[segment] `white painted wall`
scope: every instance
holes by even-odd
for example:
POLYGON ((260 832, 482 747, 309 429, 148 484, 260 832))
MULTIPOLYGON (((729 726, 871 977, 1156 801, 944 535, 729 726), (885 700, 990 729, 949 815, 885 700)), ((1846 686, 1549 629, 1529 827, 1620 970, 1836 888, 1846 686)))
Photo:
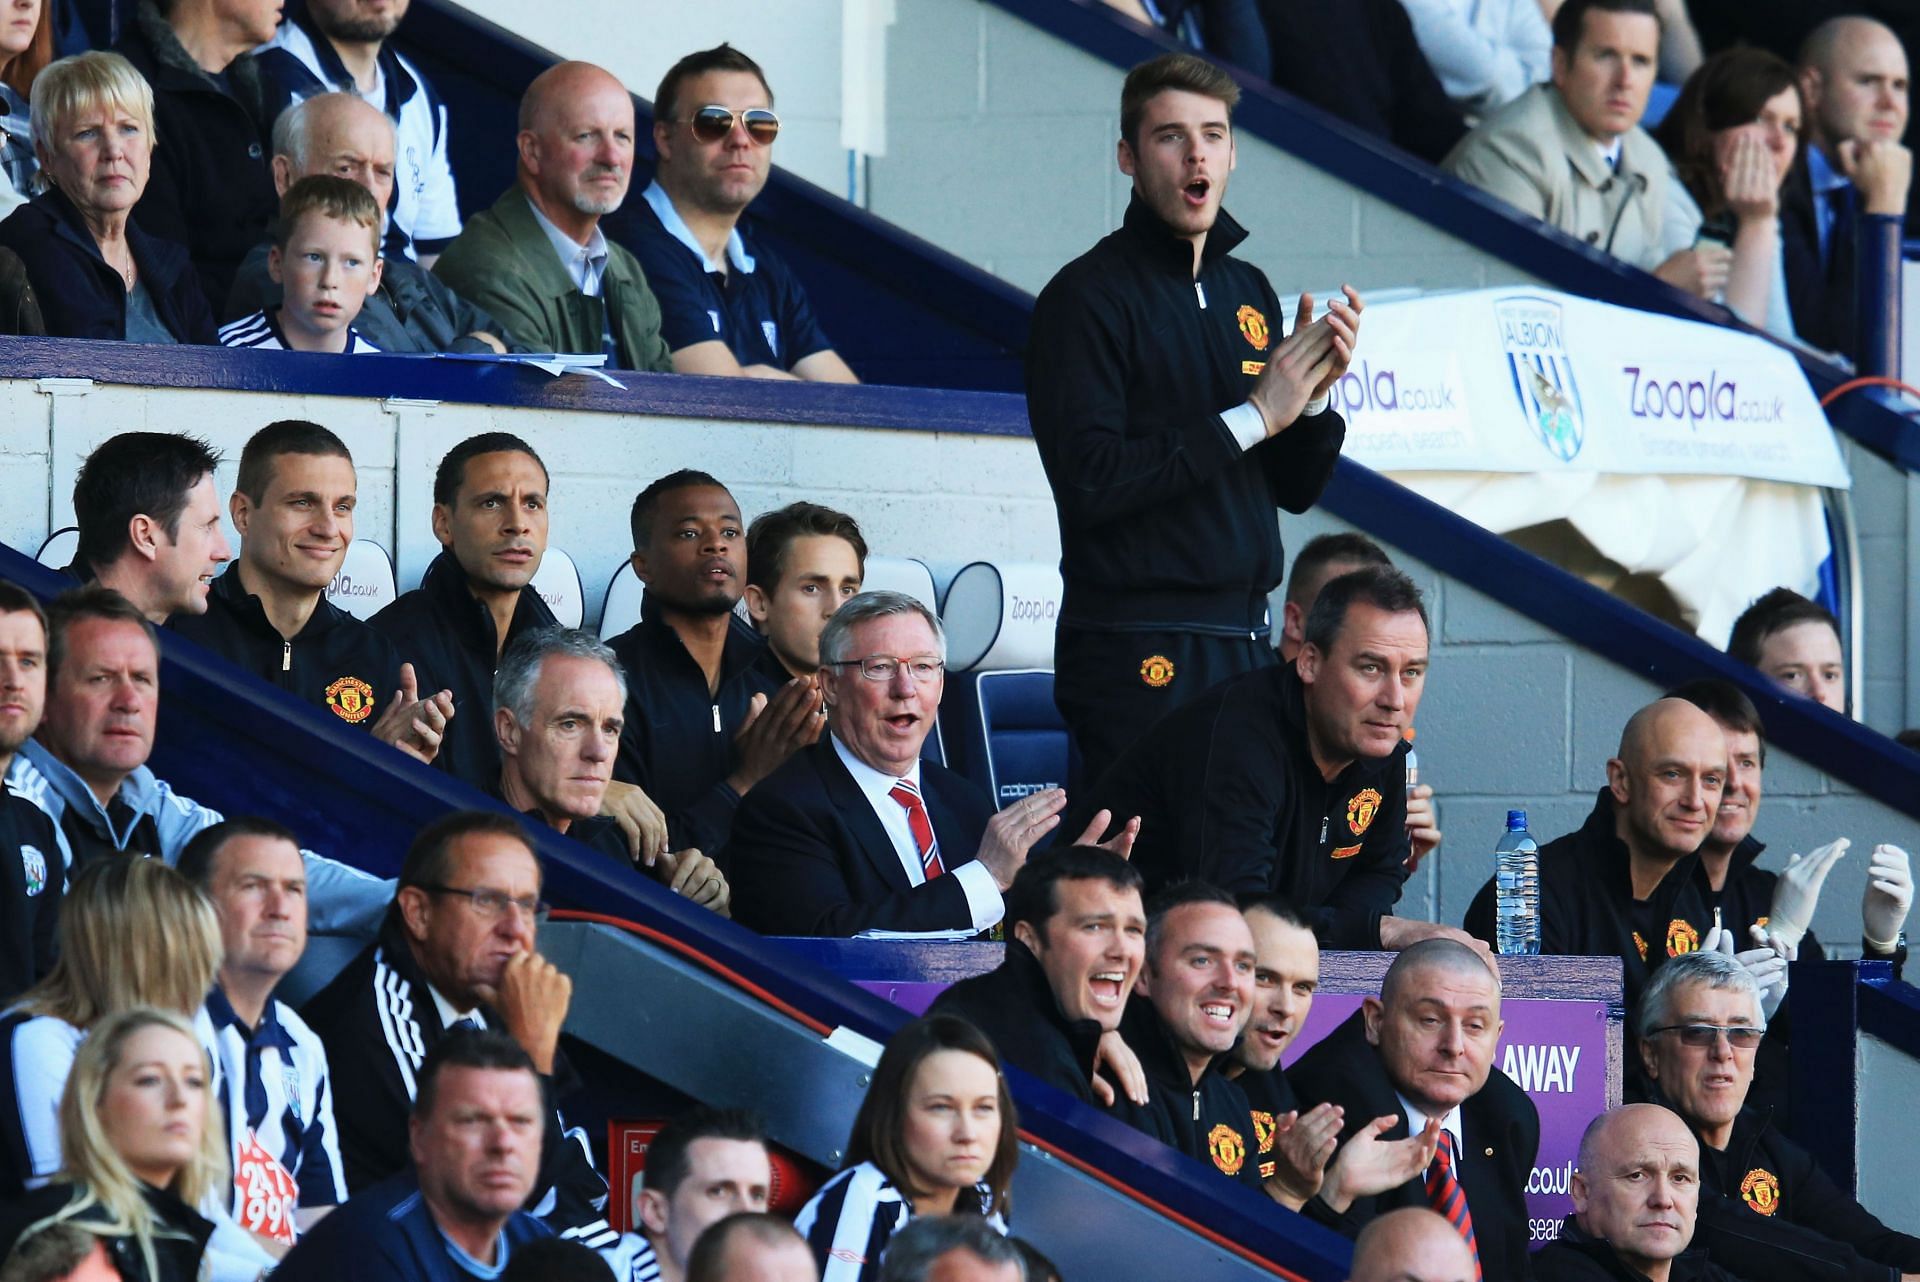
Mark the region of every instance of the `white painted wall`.
POLYGON ((1857 1163, 1859 1201, 1893 1228, 1912 1234, 1920 1224, 1920 1188, 1912 1178, 1913 1154, 1920 1149, 1920 1112, 1912 1104, 1920 1095, 1920 1062, 1874 1037, 1863 1034, 1859 1040, 1859 1078, 1860 1088, 1857 1163))

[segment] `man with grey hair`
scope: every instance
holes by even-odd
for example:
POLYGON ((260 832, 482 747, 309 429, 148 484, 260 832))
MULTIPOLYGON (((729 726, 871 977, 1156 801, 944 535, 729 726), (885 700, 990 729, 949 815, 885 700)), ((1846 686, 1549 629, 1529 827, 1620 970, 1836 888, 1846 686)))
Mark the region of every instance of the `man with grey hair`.
POLYGON ((1849 1278, 1885 1282, 1893 1274, 1920 1273, 1920 1240, 1889 1228, 1819 1169, 1810 1154, 1771 1126, 1769 1112, 1747 1106, 1756 1053, 1766 1024, 1757 980, 1736 959, 1708 949, 1673 958, 1657 971, 1641 998, 1638 1013, 1640 1055, 1655 1094, 1691 1128, 1700 1145, 1701 1238, 1714 1262, 1742 1277, 1806 1279, 1849 1278))
MULTIPOLYGON (((965 938, 991 929, 1004 915, 1003 897, 1035 843, 1058 826, 1067 798, 1059 788, 1036 793, 993 815, 991 801, 980 788, 920 756, 943 693, 946 642, 937 615, 910 595, 875 590, 852 598, 831 617, 820 639, 822 688, 829 732, 760 782, 740 804, 723 861, 734 877, 738 920, 769 935, 849 936, 880 929, 965 938)), ((1077 844, 1096 844, 1111 816, 1097 813, 1077 844)), ((1129 854, 1138 824, 1125 825, 1107 848, 1129 854)))
MULTIPOLYGON (((526 819, 564 833, 625 864, 632 849, 616 821, 601 812, 622 730, 626 695, 626 678, 612 650, 588 632, 554 626, 526 632, 509 644, 496 671, 493 691, 494 729, 502 760, 497 795, 526 819)), ((728 883, 711 859, 695 848, 662 853, 644 867, 674 891, 725 916, 729 898, 728 883)))
POLYGON ((917 1217, 892 1237, 880 1269, 878 1282, 1023 1282, 1026 1268, 1018 1244, 995 1229, 987 1220, 974 1214, 917 1217))
MULTIPOLYGON (((281 112, 272 129, 272 175, 280 197, 299 179, 321 174, 347 177, 367 188, 383 208, 388 207, 395 184, 395 131, 388 117, 354 93, 333 92, 306 98, 281 112)), ((385 254, 382 279, 354 322, 357 329, 382 352, 503 352, 509 349, 503 327, 483 310, 465 300, 418 263, 403 254, 385 254)), ((261 242, 242 261, 223 314, 229 319, 279 305, 283 293, 268 271, 269 240, 261 242)))

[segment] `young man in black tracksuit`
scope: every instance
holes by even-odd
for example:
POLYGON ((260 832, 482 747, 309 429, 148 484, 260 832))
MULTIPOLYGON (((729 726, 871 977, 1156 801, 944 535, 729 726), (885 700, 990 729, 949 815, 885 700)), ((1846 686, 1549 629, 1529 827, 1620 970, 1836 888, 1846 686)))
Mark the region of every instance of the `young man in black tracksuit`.
POLYGON ((771 680, 760 662, 766 646, 734 612, 747 580, 745 526, 732 495, 708 473, 685 470, 660 478, 641 491, 632 507, 633 568, 645 586, 641 622, 609 642, 627 675, 628 697, 615 778, 643 789, 666 814, 670 849, 717 853, 724 848, 740 798, 799 749, 815 741, 825 723, 819 692, 812 677, 771 680))
POLYGON ((1093 1080, 1102 1037, 1117 1030, 1141 968, 1146 926, 1139 873, 1127 859, 1094 847, 1068 846, 1034 854, 1020 870, 1005 897, 1007 941, 1004 962, 991 972, 960 981, 940 994, 931 1011, 962 1016, 986 1033, 1004 1061, 1089 1104, 1100 1104, 1113 1087, 1093 1080))
POLYGON ((1268 636, 1267 599, 1285 569, 1275 508, 1302 513, 1318 500, 1344 441, 1344 422, 1327 408, 1327 391, 1346 370, 1358 334, 1360 298, 1351 290, 1317 323, 1304 296, 1291 334, 1282 336, 1282 305, 1262 273, 1230 253, 1247 235, 1220 207, 1234 159, 1230 117, 1239 89, 1225 73, 1191 54, 1167 54, 1132 70, 1122 91, 1119 166, 1134 182, 1123 226, 1059 272, 1037 299, 1026 364, 1031 427, 1058 507, 1064 592, 1056 637, 1056 699, 1083 756, 1085 779, 1098 778, 1122 749, 1164 713, 1222 680, 1275 662, 1268 636))
POLYGON ((549 474, 533 448, 518 437, 496 431, 467 439, 450 450, 439 465, 434 481, 433 530, 444 551, 430 564, 420 585, 381 611, 369 622, 412 662, 420 689, 451 691, 453 710, 434 764, 477 788, 486 789, 498 776, 499 758, 493 731, 491 697, 494 673, 506 644, 525 631, 555 624, 555 616, 531 584, 547 545, 549 474))
POLYGON ((1205 883, 1188 882, 1156 900, 1149 920, 1145 968, 1120 1024, 1120 1036, 1137 1057, 1147 1079, 1148 1101, 1143 1106, 1121 1094, 1107 1107, 1110 1114, 1252 1189, 1261 1189, 1257 1138, 1248 1097, 1225 1073, 1232 1047, 1246 1027, 1252 1005, 1255 955, 1251 932, 1229 894, 1205 883))
MULTIPOLYGON (((65 886, 63 861, 52 819, 28 798, 17 796, 0 781, 0 1005, 6 1004, 47 975, 58 956, 58 917, 65 886)), ((0 579, 0 780, 4 780, 15 751, 37 730, 46 702, 48 630, 45 614, 34 597, 18 586, 0 579)))
POLYGON ((240 555, 211 586, 205 614, 174 614, 171 629, 264 680, 425 761, 433 761, 453 705, 449 690, 418 698, 412 672, 386 637, 325 599, 353 538, 357 480, 350 453, 337 435, 315 423, 283 419, 256 432, 244 448, 229 510, 241 537, 240 555))

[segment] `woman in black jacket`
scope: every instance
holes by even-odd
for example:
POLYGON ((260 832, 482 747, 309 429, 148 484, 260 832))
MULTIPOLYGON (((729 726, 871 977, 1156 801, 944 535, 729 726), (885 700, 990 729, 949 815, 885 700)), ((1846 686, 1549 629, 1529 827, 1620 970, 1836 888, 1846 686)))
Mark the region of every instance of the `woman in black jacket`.
POLYGON ((143 233, 133 213, 146 187, 155 143, 152 91, 131 64, 118 54, 91 52, 53 62, 36 80, 32 116, 36 150, 47 189, 0 222, 0 246, 14 250, 25 263, 50 336, 158 343, 216 343, 214 320, 184 247, 143 233))

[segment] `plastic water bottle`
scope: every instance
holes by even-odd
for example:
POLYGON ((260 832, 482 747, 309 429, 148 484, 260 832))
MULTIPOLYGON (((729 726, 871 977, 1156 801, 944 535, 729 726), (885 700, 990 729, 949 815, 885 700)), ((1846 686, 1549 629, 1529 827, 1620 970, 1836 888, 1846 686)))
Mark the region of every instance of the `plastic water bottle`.
POLYGON ((1403 730, 1403 737, 1408 746, 1405 758, 1405 782, 1408 795, 1411 796, 1419 781, 1419 761, 1414 744, 1416 736, 1415 727, 1409 726, 1403 730))
POLYGON ((1527 827, 1525 810, 1508 811, 1507 827, 1496 847, 1496 951, 1503 955, 1534 955, 1540 952, 1539 892, 1538 883, 1538 847, 1527 827))

